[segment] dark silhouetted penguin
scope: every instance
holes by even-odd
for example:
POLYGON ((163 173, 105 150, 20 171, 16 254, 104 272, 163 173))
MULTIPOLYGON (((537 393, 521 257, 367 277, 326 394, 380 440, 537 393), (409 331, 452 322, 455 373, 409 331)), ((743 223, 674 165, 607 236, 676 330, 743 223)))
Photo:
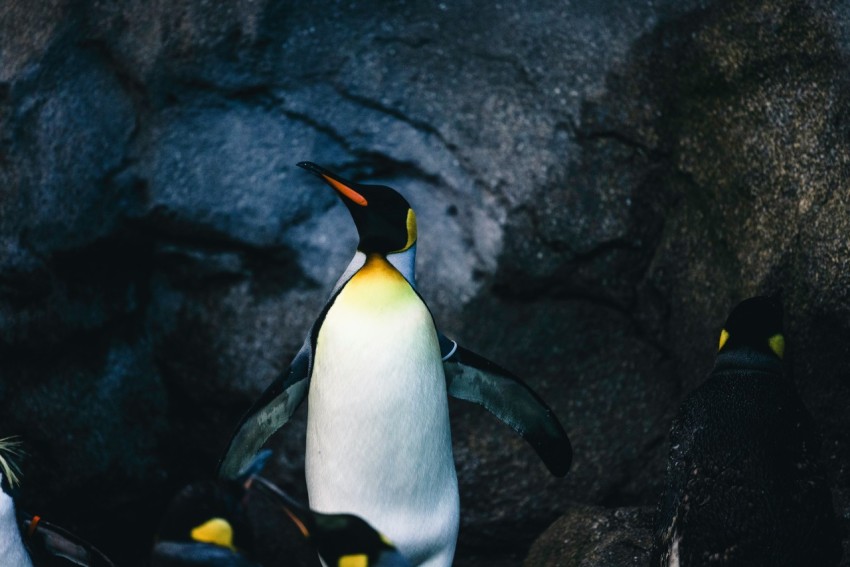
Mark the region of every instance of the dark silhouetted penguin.
POLYGON ((329 184, 347 207, 359 233, 359 246, 288 370, 272 384, 240 423, 219 466, 220 475, 231 478, 308 396, 306 471, 310 508, 328 514, 343 512, 357 515, 389 536, 412 564, 432 567, 451 566, 459 523, 458 489, 452 451, 447 400, 448 395, 480 404, 527 439, 555 475, 566 475, 571 461, 571 445, 560 423, 543 401, 519 379, 493 363, 457 345, 438 332, 430 312, 415 288, 414 263, 417 238, 416 216, 406 200, 390 187, 352 183, 310 162, 297 164, 329 184))
POLYGON ((743 301, 731 312, 721 332, 715 365, 707 380, 687 397, 673 423, 666 485, 657 516, 652 565, 668 567, 718 566, 777 567, 836 566, 842 552, 827 479, 818 461, 820 442, 811 418, 782 367, 785 348, 781 305, 774 298, 758 297, 743 301))

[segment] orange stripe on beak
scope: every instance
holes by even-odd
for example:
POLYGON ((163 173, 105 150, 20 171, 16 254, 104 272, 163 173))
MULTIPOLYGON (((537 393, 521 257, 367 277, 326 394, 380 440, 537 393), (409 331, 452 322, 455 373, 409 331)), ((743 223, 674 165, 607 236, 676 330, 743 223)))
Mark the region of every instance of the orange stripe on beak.
POLYGON ((301 533, 305 538, 309 538, 310 534, 307 528, 303 522, 287 507, 283 506, 284 511, 296 525, 301 533))
POLYGON ((344 184, 326 175, 322 174, 322 178, 341 194, 358 205, 363 206, 367 206, 368 202, 363 196, 344 184))

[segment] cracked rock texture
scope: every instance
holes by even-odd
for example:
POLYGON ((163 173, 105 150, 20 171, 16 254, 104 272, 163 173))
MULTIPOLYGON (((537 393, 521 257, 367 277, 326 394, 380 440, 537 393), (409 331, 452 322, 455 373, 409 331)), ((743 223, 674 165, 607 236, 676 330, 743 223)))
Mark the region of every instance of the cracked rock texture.
MULTIPOLYGON (((270 2, 5 0, 0 15, 0 435, 19 434, 26 445, 21 505, 81 532, 125 565, 141 565, 158 517, 177 487, 210 474, 240 414, 287 365, 357 244, 354 226, 332 193, 293 165, 308 159, 353 178, 390 184, 405 194, 419 215, 419 287, 444 332, 522 376, 552 405, 573 440, 576 460, 566 479, 553 479, 522 440, 477 408, 452 401, 452 423, 461 493, 462 523, 456 565, 521 565, 534 539, 552 525, 607 553, 620 553, 599 523, 631 522, 634 506, 653 508, 663 482, 669 422, 683 396, 699 384, 710 367, 720 325, 735 302, 758 293, 780 293, 785 306, 790 370, 821 431, 838 514, 850 524, 850 214, 850 4, 843 0, 431 2, 270 2)), ((279 482, 302 496, 304 409, 272 442, 278 456, 271 472, 279 482)), ((544 541, 536 543, 525 565, 622 565, 616 561, 568 562, 571 552, 544 541)))

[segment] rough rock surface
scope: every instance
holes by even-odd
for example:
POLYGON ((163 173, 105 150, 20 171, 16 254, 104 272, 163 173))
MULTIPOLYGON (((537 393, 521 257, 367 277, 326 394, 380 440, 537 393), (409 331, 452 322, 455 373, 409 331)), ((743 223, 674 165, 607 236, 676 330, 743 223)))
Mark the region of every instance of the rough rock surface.
MULTIPOLYGON (((420 288, 443 331, 521 375, 550 402, 574 441, 575 466, 566 479, 552 479, 523 442, 476 407, 451 403, 463 516, 456 565, 518 565, 534 539, 563 512, 578 532, 603 511, 575 515, 574 503, 610 507, 653 506, 663 481, 668 423, 682 397, 700 382, 709 368, 719 326, 732 304, 755 293, 780 293, 785 304, 790 366, 801 394, 822 430, 837 512, 850 524, 850 374, 845 363, 850 353, 850 94, 850 4, 842 0, 765 0, 458 2, 270 2, 5 0, 0 12, 0 435, 20 434, 27 446, 22 504, 75 528, 127 565, 143 556, 158 515, 173 492, 189 480, 210 474, 236 420, 294 353, 355 245, 355 228, 331 193, 293 165, 307 158, 350 177, 380 181, 402 190, 418 212, 420 288)), ((276 479, 302 495, 304 410, 274 441, 276 479)))
POLYGON ((653 510, 645 508, 621 508, 616 510, 580 505, 572 508, 548 528, 533 545, 524 563, 527 567, 612 567, 647 566, 652 542, 652 532, 653 510))

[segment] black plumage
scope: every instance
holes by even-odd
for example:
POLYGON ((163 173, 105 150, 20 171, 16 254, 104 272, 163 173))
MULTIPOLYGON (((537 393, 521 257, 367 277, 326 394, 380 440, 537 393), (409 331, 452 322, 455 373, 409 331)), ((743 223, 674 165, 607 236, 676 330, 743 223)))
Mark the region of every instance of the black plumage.
POLYGON ((270 456, 270 451, 261 451, 234 480, 219 479, 199 481, 187 486, 172 499, 160 523, 155 544, 152 550, 150 562, 151 567, 261 567, 253 558, 255 544, 252 526, 247 514, 246 505, 248 495, 246 482, 252 475, 260 472, 270 456), (196 532, 210 521, 226 522, 228 537, 221 538, 229 541, 210 541, 196 532))
POLYGON ((172 500, 161 522, 150 560, 152 567, 260 567, 245 554, 253 549, 252 531, 243 504, 245 490, 237 481, 199 481, 186 487, 172 500), (213 518, 221 518, 229 523, 233 531, 233 549, 192 539, 192 530, 213 518))
POLYGON ((745 566, 836 566, 841 556, 840 539, 826 474, 819 462, 820 443, 815 425, 783 367, 784 339, 781 326, 782 308, 776 300, 761 297, 746 300, 734 309, 724 328, 715 365, 707 380, 686 398, 673 422, 665 492, 659 505, 652 565, 689 567, 702 565, 745 566))
POLYGON ((367 567, 409 567, 409 563, 386 537, 360 517, 345 513, 325 514, 310 509, 294 500, 281 489, 266 479, 255 475, 252 483, 279 505, 298 527, 304 537, 310 541, 326 565, 334 567, 344 565, 345 558, 359 558, 361 564, 367 567))

